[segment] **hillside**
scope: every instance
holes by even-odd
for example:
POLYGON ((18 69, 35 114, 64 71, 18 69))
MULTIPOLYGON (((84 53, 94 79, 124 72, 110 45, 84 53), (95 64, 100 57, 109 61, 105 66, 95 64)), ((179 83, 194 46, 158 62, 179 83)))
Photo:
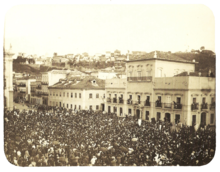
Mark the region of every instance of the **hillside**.
POLYGON ((41 73, 40 72, 40 67, 36 65, 36 66, 25 64, 13 63, 13 71, 17 73, 21 73, 25 72, 30 74, 32 75, 41 73))
POLYGON ((190 53, 172 53, 175 55, 185 60, 187 60, 192 61, 194 58, 197 63, 198 61, 198 64, 196 64, 196 71, 207 72, 209 68, 210 69, 215 73, 216 63, 216 58, 207 54, 201 54, 203 53, 198 54, 190 53))

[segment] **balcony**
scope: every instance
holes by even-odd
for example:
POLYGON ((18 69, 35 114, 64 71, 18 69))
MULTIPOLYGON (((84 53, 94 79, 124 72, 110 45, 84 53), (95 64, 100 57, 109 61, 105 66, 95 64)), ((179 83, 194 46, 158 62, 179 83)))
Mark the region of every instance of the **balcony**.
POLYGON ((145 101, 144 107, 145 106, 150 106, 150 102, 149 101, 145 101))
POLYGON ((210 104, 210 110, 215 110, 215 103, 211 103, 213 104, 210 104))
POLYGON ((141 77, 127 77, 127 81, 142 81, 151 82, 152 80, 152 76, 143 76, 141 77))
POLYGON ((203 103, 202 105, 201 103, 201 110, 206 109, 208 109, 208 107, 207 103, 203 103))
POLYGON ((172 106, 172 103, 164 103, 164 108, 170 108, 171 110, 172 106))
POLYGON ((48 96, 48 93, 46 92, 42 92, 41 95, 46 96, 48 96))
POLYGON ((160 102, 156 102, 155 105, 155 107, 162 108, 162 103, 160 102))
POLYGON ((140 102, 142 101, 138 100, 133 103, 137 105, 140 104, 142 103, 140 102))
POLYGON ((42 80, 41 85, 48 85, 48 82, 44 81, 43 82, 42 80))
POLYGON ((107 100, 108 103, 111 103, 111 98, 108 97, 107 100))
POLYGON ((20 84, 18 85, 16 86, 18 87, 26 87, 26 84, 20 84))
POLYGON ((174 109, 182 109, 182 104, 178 103, 175 103, 174 105, 174 109))
POLYGON ((26 93, 26 91, 22 90, 20 90, 20 93, 26 93))
POLYGON ((124 100, 119 98, 119 103, 122 104, 124 103, 124 100))
POLYGON ((40 90, 41 88, 41 86, 37 86, 36 89, 40 90))
POLYGON ((192 104, 191 105, 191 110, 198 110, 199 108, 199 104, 198 103, 194 103, 192 104))
POLYGON ((128 99, 127 102, 127 104, 133 104, 133 100, 132 99, 128 99))
POLYGON ((113 98, 113 103, 117 103, 117 98, 113 98))

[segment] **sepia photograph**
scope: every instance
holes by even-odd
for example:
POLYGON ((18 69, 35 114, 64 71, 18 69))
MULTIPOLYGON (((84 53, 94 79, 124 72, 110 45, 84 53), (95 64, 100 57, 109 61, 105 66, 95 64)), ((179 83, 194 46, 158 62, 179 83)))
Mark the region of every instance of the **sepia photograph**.
POLYGON ((208 164, 213 160, 216 150, 216 73, 215 26, 215 17, 212 11, 206 5, 198 4, 173 5, 169 4, 90 4, 54 5, 19 5, 11 7, 5 15, 3 39, 3 92, 2 99, 4 120, 3 125, 4 151, 5 157, 11 166, 27 167, 84 166, 119 166, 203 166, 208 164))

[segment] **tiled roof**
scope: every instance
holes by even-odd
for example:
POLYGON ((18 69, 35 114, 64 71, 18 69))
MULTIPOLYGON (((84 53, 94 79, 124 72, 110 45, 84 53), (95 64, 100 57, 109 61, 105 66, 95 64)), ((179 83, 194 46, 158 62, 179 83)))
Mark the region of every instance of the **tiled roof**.
POLYGON ((61 81, 47 88, 52 89, 70 89, 101 89, 101 90, 105 89, 105 80, 102 80, 97 78, 93 76, 88 76, 84 77, 74 77, 70 78, 67 80, 59 80, 61 81), (96 81, 96 84, 92 84, 93 79, 94 80, 96 81))
MULTIPOLYGON (((156 51, 157 55, 157 58, 154 59, 161 59, 171 61, 187 62, 191 62, 192 64, 192 61, 188 61, 183 59, 178 56, 175 55, 171 53, 159 51, 156 51)), ((155 51, 142 55, 129 55, 129 61, 142 60, 146 59, 150 59, 154 58, 154 55, 155 51)))

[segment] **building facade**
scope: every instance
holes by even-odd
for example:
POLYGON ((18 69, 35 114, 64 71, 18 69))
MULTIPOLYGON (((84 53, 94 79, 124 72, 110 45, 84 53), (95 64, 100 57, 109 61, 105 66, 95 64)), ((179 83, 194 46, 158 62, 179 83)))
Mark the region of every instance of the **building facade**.
MULTIPOLYGON (((179 121, 187 125, 204 124, 208 124, 215 125, 215 78, 191 75, 195 70, 196 61, 185 61, 180 59, 176 60, 163 57, 158 58, 156 52, 152 58, 126 61, 126 66, 127 80, 123 87, 123 84, 119 85, 120 81, 108 80, 106 80, 106 111, 110 112, 114 112, 113 107, 118 105, 118 98, 123 91, 121 90, 125 90, 123 96, 122 111, 126 116, 126 114, 149 121, 156 120, 167 120, 171 122, 175 122, 179 121), (113 94, 116 101, 110 102, 108 98, 112 99, 109 94, 113 94), (188 74, 185 76, 175 76, 184 71, 188 74)), ((116 114, 121 116, 121 112, 116 114)))
POLYGON ((68 80, 62 79, 57 83, 49 87, 49 99, 48 101, 50 106, 64 107, 68 109, 75 109, 80 110, 84 109, 87 110, 91 109, 96 110, 102 110, 104 109, 105 97, 104 99, 105 94, 105 90, 104 81, 98 79, 94 77, 76 77, 68 80))

